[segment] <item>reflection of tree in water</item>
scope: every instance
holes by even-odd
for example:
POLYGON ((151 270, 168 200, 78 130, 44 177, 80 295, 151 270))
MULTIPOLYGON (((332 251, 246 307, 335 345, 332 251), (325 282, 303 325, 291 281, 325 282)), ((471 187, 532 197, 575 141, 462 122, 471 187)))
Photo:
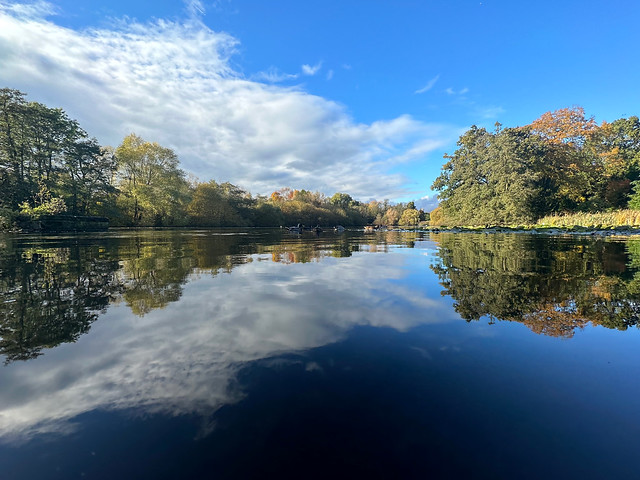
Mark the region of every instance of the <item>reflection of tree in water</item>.
POLYGON ((119 291, 119 286, 114 280, 114 273, 118 266, 117 262, 101 257, 96 248, 90 254, 77 247, 67 248, 29 249, 20 253, 13 249, 0 257, 0 353, 4 355, 6 363, 34 358, 40 355, 43 348, 51 348, 65 342, 72 342, 88 331, 91 325, 106 308, 111 300, 119 291))
POLYGON ((251 231, 244 235, 204 230, 200 231, 146 231, 98 237, 63 239, 53 237, 22 245, 5 244, 0 257, 0 352, 8 362, 36 358, 45 349, 67 342, 75 342, 112 302, 124 302, 135 315, 141 316, 179 300, 190 275, 217 275, 251 261, 253 255, 270 255, 273 261, 293 263, 317 261, 325 257, 349 257, 356 251, 385 252, 392 245, 412 246, 417 235, 398 232, 388 232, 365 236, 352 232, 341 235, 326 234, 318 237, 295 238, 277 231, 251 231))
POLYGON ((466 321, 477 320, 483 316, 503 320, 522 322, 535 332, 554 336, 571 337, 576 329, 590 323, 623 330, 638 323, 640 308, 640 280, 633 276, 627 265, 627 253, 631 253, 632 264, 639 257, 630 250, 625 251, 625 244, 621 242, 580 237, 564 238, 529 235, 435 234, 431 238, 438 242, 440 262, 432 267, 445 289, 442 293, 454 297, 456 310, 466 321))
POLYGON ((210 274, 215 275, 221 272, 229 273, 233 268, 252 260, 248 255, 256 252, 255 243, 250 238, 240 235, 209 234, 205 233, 194 235, 182 232, 147 232, 118 247, 117 256, 121 259, 122 269, 118 274, 123 286, 123 299, 135 315, 143 316, 151 311, 165 306, 179 299, 190 274, 210 274))
POLYGON ((193 272, 212 274, 230 270, 251 258, 243 253, 253 253, 255 246, 251 239, 235 235, 189 235, 179 232, 151 232, 147 231, 121 236, 74 240, 42 239, 35 247, 14 245, 6 239, 0 259, 0 354, 5 356, 5 361, 26 360, 42 355, 42 350, 67 342, 75 342, 107 308, 110 303, 124 301, 136 315, 143 315, 179 299, 189 274, 193 272))
POLYGON ((349 242, 347 236, 329 244, 324 241, 313 239, 309 240, 305 239, 298 239, 267 246, 260 249, 263 253, 267 253, 271 254, 271 261, 279 263, 306 263, 314 261, 318 261, 326 257, 350 257, 355 250, 353 245, 349 242))
POLYGON ((171 302, 177 301, 182 296, 182 287, 188 275, 194 267, 194 259, 189 255, 186 244, 180 241, 179 237, 161 239, 155 237, 145 238, 138 237, 122 246, 118 249, 118 256, 121 260, 122 266, 118 276, 123 286, 123 299, 135 315, 142 316, 157 308, 162 308, 171 302))
POLYGON ((318 237, 287 237, 283 240, 266 246, 261 246, 256 253, 270 253, 272 261, 284 263, 306 263, 320 260, 327 257, 350 257, 355 252, 365 251, 371 253, 389 253, 391 246, 405 246, 412 249, 415 245, 415 241, 423 234, 416 232, 380 231, 373 235, 364 235, 360 232, 349 232, 341 235, 325 234, 318 237))

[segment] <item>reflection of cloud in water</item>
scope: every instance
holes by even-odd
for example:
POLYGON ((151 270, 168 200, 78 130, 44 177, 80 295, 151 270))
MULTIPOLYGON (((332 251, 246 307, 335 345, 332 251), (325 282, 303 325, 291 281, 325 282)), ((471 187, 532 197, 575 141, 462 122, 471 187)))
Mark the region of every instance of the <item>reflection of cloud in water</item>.
MULTIPOLYGON (((317 347, 340 340, 352 328, 359 325, 385 326, 405 330, 431 319, 444 320, 452 315, 445 305, 402 283, 405 261, 420 262, 420 256, 357 254, 347 259, 328 258, 319 263, 289 265, 267 262, 250 262, 234 269, 231 274, 213 277, 200 275, 186 286, 181 300, 142 318, 133 317, 124 306, 113 306, 78 343, 61 346, 51 351, 42 359, 12 365, 0 372, 0 433, 5 441, 21 441, 44 432, 65 433, 71 431, 73 416, 97 409, 137 409, 146 414, 158 413, 176 415, 195 413, 203 416, 205 424, 218 407, 241 400, 242 394, 234 384, 236 372, 246 362, 271 357, 281 353, 317 347)), ((319 367, 311 362, 306 365, 306 371, 317 372, 319 367)))

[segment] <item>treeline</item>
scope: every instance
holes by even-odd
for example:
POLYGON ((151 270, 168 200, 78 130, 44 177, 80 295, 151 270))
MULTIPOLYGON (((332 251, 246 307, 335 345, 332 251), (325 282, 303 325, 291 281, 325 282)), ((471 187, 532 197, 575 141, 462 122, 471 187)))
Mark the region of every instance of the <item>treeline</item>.
POLYGON ((0 192, 0 206, 5 213, 17 210, 42 207, 32 213, 56 213, 67 210, 75 214, 105 214, 105 207, 114 198, 115 188, 113 183, 116 170, 116 163, 112 150, 102 147, 82 129, 76 121, 69 118, 62 109, 50 108, 36 102, 26 102, 22 92, 5 88, 0 90, 0 192))
POLYGON ((452 155, 444 155, 447 161, 432 187, 439 192, 440 206, 432 214, 432 224, 471 225, 529 223, 547 215, 561 213, 611 211, 625 208, 640 209, 640 122, 637 116, 596 124, 593 118, 586 118, 582 107, 573 107, 546 113, 529 125, 515 128, 503 128, 499 123, 493 132, 473 126, 459 138, 457 151, 452 155))
POLYGON ((213 180, 203 182, 187 177, 175 152, 154 142, 148 142, 134 134, 127 136, 117 148, 103 147, 62 110, 26 100, 25 94, 17 90, 0 88, 0 224, 0 228, 10 228, 17 215, 37 216, 47 214, 92 215, 109 217, 112 225, 129 226, 276 226, 302 223, 306 225, 364 225, 373 223, 384 225, 415 225, 428 219, 428 213, 416 209, 413 202, 392 205, 388 200, 363 203, 342 192, 329 197, 321 193, 285 188, 275 191, 269 196, 256 196, 229 182, 219 183, 213 180))

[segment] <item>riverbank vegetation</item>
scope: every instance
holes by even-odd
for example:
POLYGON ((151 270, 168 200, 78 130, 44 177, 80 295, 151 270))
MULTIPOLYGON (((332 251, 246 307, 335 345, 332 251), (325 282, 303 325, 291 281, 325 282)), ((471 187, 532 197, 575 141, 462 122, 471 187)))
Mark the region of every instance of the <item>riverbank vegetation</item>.
POLYGON ((621 226, 640 227, 640 210, 623 209, 621 210, 614 210, 607 212, 580 212, 572 214, 554 215, 548 215, 538 220, 537 225, 564 228, 575 226, 581 226, 596 229, 607 228, 621 226))
POLYGON ((353 226, 370 224, 397 225, 400 221, 412 226, 428 220, 428 213, 416 209, 414 202, 391 204, 388 200, 361 202, 340 191, 329 197, 321 193, 286 187, 278 189, 268 196, 254 196, 239 186, 214 180, 203 181, 188 177, 174 151, 155 142, 150 142, 132 133, 117 147, 102 146, 62 110, 26 100, 24 92, 3 87, 0 94, 0 230, 13 228, 17 217, 36 218, 40 215, 90 215, 107 217, 114 226, 275 226, 296 224, 353 226))
POLYGON ((495 225, 548 223, 568 226, 571 221, 584 225, 603 225, 636 224, 637 220, 627 209, 640 211, 640 122, 637 116, 596 124, 593 118, 586 118, 583 108, 573 107, 546 113, 529 125, 513 128, 503 128, 499 123, 493 132, 474 126, 461 136, 453 155, 444 155, 447 161, 432 187, 439 192, 440 206, 431 216, 432 225, 495 225), (586 214, 599 214, 603 219, 586 216, 586 214))

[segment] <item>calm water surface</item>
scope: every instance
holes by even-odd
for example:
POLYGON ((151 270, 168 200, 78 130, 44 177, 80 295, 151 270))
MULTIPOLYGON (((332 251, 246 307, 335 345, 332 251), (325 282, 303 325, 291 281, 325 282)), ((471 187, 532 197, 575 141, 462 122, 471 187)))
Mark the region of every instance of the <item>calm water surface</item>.
POLYGON ((279 230, 111 232, 103 235, 33 236, 0 236, 0 409, 0 479, 325 478, 639 478, 637 452, 640 433, 640 335, 636 327, 640 313, 640 239, 491 234, 361 233, 292 236, 279 230))

